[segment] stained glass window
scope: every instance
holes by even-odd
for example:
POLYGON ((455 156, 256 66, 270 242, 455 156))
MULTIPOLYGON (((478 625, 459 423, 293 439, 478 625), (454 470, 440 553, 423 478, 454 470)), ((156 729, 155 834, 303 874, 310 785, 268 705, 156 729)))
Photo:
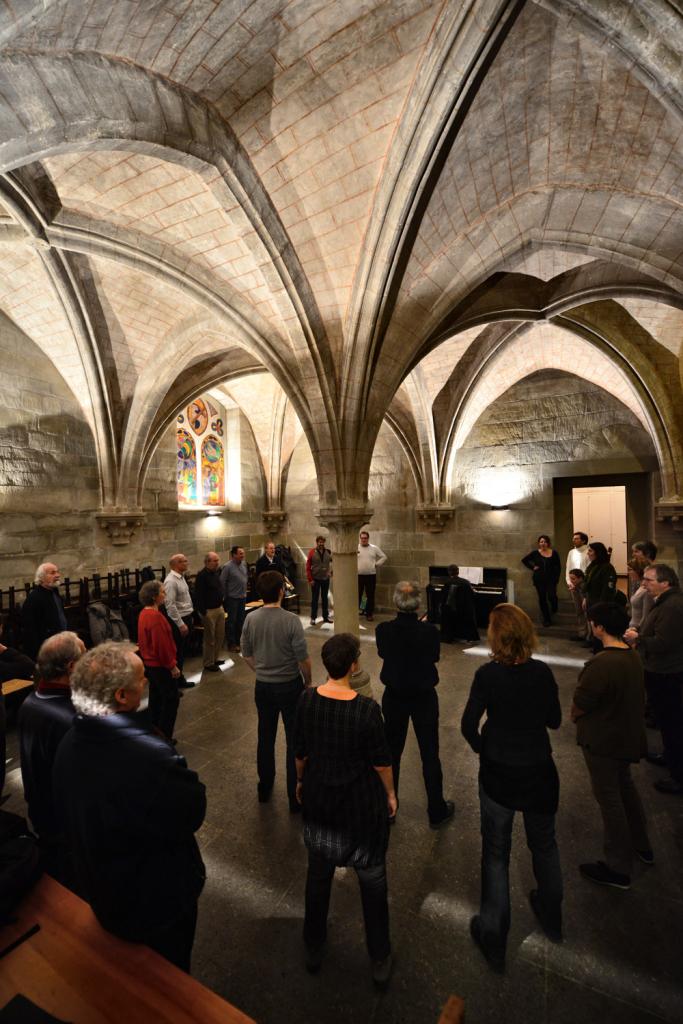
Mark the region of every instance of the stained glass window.
POLYGON ((224 493, 225 466, 223 444, 215 437, 209 434, 202 443, 201 454, 202 503, 207 506, 225 506, 224 493))
POLYGON ((178 462, 177 463, 177 491, 179 504, 186 505, 197 505, 197 466, 196 443, 190 432, 183 427, 179 427, 176 432, 178 462))
POLYGON ((212 509, 239 508, 241 503, 240 478, 239 414, 237 409, 219 405, 213 398, 203 395, 190 402, 177 416, 176 433, 178 462, 177 469, 177 491, 179 507, 212 509))

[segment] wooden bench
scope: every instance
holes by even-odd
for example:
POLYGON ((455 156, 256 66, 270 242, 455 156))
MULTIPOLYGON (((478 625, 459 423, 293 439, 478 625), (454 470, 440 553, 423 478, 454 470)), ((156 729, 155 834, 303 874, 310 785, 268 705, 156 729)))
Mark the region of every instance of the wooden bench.
POLYGON ((11 679, 2 683, 2 695, 6 697, 13 693, 32 688, 34 684, 32 680, 20 679, 11 679))
POLYGON ((78 1024, 188 1024, 254 1024, 253 1020, 144 945, 125 942, 105 931, 98 923, 89 905, 48 876, 44 876, 15 911, 17 920, 0 928, 0 1006, 21 994, 59 1019, 78 1024), (21 941, 38 924, 38 930, 21 941))

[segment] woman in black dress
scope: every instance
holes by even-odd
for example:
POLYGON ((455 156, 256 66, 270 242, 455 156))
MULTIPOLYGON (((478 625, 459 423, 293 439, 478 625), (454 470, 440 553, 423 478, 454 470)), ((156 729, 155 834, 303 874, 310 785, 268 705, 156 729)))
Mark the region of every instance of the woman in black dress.
POLYGON ((557 552, 553 550, 549 535, 540 535, 537 542, 538 546, 536 551, 531 552, 521 560, 524 565, 532 571, 532 581, 537 593, 542 622, 545 627, 551 626, 551 613, 556 614, 558 609, 557 586, 561 573, 561 564, 557 552))
POLYGON ((350 686, 350 676, 357 669, 360 653, 358 639, 350 634, 338 634, 323 644, 321 655, 328 674, 327 682, 318 688, 306 690, 299 699, 295 722, 294 743, 297 777, 297 798, 303 807, 304 839, 309 853, 304 930, 307 970, 313 974, 321 967, 331 887, 336 867, 349 866, 355 869, 359 879, 367 943, 375 984, 382 988, 388 983, 392 965, 390 946, 385 860, 390 818, 396 814, 397 802, 394 790, 391 753, 387 745, 381 713, 376 702, 355 692, 350 686))
POLYGON ((532 622, 523 610, 511 604, 500 604, 491 611, 487 633, 493 660, 477 670, 461 723, 462 734, 475 752, 480 755, 479 787, 482 842, 480 913, 469 922, 472 937, 494 970, 503 972, 507 937, 510 925, 509 862, 514 811, 521 811, 538 887, 529 894, 531 906, 547 936, 555 941, 561 941, 562 878, 554 826, 559 794, 559 782, 546 729, 557 729, 562 721, 557 685, 547 664, 530 658, 537 643, 532 622), (479 723, 485 712, 488 717, 480 733, 479 723))

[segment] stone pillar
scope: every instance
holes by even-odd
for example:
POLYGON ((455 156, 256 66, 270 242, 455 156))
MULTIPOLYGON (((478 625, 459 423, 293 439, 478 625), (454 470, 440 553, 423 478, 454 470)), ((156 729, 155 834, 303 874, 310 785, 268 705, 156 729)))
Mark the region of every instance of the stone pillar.
POLYGON ((357 562, 358 532, 362 526, 368 522, 373 512, 363 505, 340 505, 319 510, 318 516, 319 522, 329 530, 329 542, 333 557, 333 580, 335 632, 349 632, 359 637, 357 577, 357 562))

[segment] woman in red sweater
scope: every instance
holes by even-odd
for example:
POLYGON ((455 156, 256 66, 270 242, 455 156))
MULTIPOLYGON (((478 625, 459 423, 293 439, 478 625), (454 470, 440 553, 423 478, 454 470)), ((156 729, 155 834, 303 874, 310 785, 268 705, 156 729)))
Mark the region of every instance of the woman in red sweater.
POLYGON ((149 683, 149 712, 152 723, 171 741, 179 703, 179 692, 176 680, 181 675, 176 663, 176 647, 170 624, 160 610, 160 606, 165 602, 165 591, 162 583, 156 580, 145 582, 139 591, 139 599, 143 607, 138 620, 138 647, 145 666, 145 673, 149 683))

